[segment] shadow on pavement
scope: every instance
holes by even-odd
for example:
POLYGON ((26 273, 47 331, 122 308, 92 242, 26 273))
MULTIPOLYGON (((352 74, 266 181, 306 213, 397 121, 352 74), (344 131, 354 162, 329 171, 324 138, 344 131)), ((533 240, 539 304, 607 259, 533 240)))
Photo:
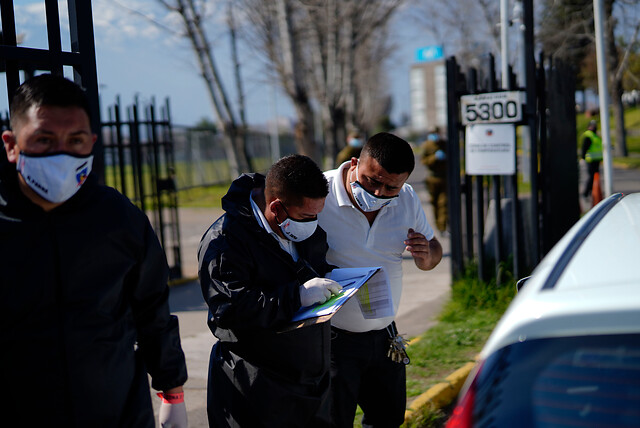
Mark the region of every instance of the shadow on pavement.
POLYGON ((171 312, 200 311, 209 309, 205 302, 200 289, 199 283, 196 281, 191 281, 184 284, 174 286, 170 288, 169 303, 171 312))

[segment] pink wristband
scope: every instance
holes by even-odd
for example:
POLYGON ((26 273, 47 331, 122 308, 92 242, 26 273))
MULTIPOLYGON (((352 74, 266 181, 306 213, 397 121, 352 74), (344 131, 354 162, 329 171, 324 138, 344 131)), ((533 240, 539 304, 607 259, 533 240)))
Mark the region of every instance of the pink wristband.
POLYGON ((174 404, 176 404, 184 402, 184 393, 166 394, 159 392, 158 391, 157 396, 161 398, 163 403, 174 404))

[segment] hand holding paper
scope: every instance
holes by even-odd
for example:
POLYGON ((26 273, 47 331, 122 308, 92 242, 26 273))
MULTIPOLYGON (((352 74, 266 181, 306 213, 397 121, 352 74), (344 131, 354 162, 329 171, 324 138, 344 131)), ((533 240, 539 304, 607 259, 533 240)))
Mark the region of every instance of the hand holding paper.
POLYGON ((339 293, 342 288, 337 282, 326 278, 313 278, 300 286, 300 295, 301 305, 304 307, 312 305, 316 303, 323 303, 329 299, 331 295, 339 293))

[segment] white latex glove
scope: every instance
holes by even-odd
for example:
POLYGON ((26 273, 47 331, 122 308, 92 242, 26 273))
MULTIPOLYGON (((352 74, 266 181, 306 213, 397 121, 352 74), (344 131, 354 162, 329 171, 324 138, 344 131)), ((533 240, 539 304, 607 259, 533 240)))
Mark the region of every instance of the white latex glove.
POLYGON ((158 393, 157 395, 163 400, 159 410, 159 416, 158 420, 159 424, 162 428, 187 428, 188 425, 187 420, 187 416, 183 393, 177 394, 168 394, 158 393))
POLYGON ((300 286, 300 298, 302 306, 309 306, 316 303, 323 303, 329 299, 331 295, 339 293, 342 288, 337 282, 326 278, 314 278, 309 280, 300 286))

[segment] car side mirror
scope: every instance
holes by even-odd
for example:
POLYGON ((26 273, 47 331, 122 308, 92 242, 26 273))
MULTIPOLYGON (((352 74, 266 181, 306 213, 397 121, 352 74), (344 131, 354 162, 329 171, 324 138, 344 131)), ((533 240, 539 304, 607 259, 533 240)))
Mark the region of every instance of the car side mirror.
POLYGON ((531 277, 532 276, 527 276, 517 281, 516 285, 517 293, 522 288, 531 277))

